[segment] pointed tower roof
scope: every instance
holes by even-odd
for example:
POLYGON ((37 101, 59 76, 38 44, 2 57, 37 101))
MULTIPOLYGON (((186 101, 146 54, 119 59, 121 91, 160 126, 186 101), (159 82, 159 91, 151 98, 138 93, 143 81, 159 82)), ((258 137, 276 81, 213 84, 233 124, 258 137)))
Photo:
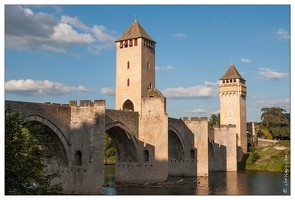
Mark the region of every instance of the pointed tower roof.
POLYGON ((154 42, 155 42, 146 32, 138 22, 136 19, 132 24, 122 36, 115 41, 116 42, 129 39, 138 38, 145 38, 154 42))
POLYGON ((240 79, 245 80, 239 73, 233 64, 232 63, 224 75, 218 80, 229 79, 236 79, 236 78, 240 79))

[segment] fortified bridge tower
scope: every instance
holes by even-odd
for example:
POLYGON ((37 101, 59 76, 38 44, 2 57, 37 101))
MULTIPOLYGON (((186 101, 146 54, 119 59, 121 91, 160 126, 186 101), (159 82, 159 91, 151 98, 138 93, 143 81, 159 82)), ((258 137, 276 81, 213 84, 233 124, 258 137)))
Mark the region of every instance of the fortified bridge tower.
POLYGON ((166 112, 166 100, 159 90, 155 89, 155 46, 156 42, 151 38, 138 22, 136 19, 122 36, 114 42, 116 42, 116 110, 131 111, 138 112, 139 116, 138 127, 138 139, 143 142, 143 147, 139 147, 143 157, 138 160, 148 161, 152 167, 150 170, 150 177, 155 180, 165 180, 168 175, 168 116, 166 112))
POLYGON ((238 162, 243 158, 243 153, 247 153, 247 132, 246 134, 247 129, 246 124, 247 126, 246 115, 246 93, 247 95, 245 81, 232 63, 224 75, 224 76, 219 79, 220 85, 219 89, 220 99, 220 124, 225 125, 236 125, 237 141, 238 150, 237 152, 238 162))

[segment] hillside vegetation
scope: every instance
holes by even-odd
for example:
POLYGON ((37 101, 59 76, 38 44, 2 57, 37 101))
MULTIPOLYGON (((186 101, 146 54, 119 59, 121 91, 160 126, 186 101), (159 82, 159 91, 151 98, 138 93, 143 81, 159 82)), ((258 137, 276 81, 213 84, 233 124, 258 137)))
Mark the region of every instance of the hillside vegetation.
POLYGON ((280 142, 279 143, 279 144, 270 145, 270 146, 259 147, 255 149, 255 150, 244 155, 242 161, 238 163, 238 169, 242 170, 243 169, 263 170, 276 171, 285 171, 287 166, 289 173, 290 171, 290 142, 289 140, 285 140, 280 142))

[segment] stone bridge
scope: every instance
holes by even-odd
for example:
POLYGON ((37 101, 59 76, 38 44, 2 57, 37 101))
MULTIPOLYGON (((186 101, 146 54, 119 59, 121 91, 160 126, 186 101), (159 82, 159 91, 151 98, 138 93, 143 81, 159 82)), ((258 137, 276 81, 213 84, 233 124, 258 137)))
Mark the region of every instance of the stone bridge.
MULTIPOLYGON (((54 144, 53 149, 56 153, 54 157, 46 161, 46 166, 45 172, 49 174, 54 172, 58 172, 62 175, 54 181, 61 182, 63 186, 63 193, 86 194, 98 194, 104 183, 104 137, 106 133, 110 136, 116 148, 116 182, 134 182, 139 183, 151 181, 164 181, 168 175, 195 176, 198 174, 197 169, 197 148, 194 134, 188 127, 186 122, 180 119, 167 118, 166 122, 166 127, 167 133, 163 133, 163 136, 158 136, 157 125, 153 123, 145 126, 153 128, 147 129, 150 139, 144 139, 139 135, 140 129, 144 126, 140 118, 138 112, 125 111, 106 109, 104 100, 96 100, 92 102, 89 100, 81 100, 79 107, 76 101, 70 101, 69 104, 38 103, 11 101, 6 101, 5 104, 14 110, 26 115, 28 120, 35 124, 43 124, 45 129, 45 133, 50 136, 54 144), (161 151, 158 147, 154 145, 153 140, 167 145, 167 153, 161 151), (165 159, 159 159, 159 151, 161 155, 165 159), (155 132, 156 136, 151 134, 155 132)), ((206 119, 201 120, 197 119, 195 122, 200 123, 206 119)))

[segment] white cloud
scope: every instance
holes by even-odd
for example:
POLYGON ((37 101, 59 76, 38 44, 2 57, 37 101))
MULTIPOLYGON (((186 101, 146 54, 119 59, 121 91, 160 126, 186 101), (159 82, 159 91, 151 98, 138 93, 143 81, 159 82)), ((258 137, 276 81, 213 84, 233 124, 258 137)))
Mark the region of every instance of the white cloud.
POLYGON ((170 65, 166 65, 166 66, 161 68, 161 69, 166 70, 174 70, 175 68, 170 65))
POLYGON ((55 31, 53 35, 52 34, 49 40, 52 40, 52 42, 59 43, 80 44, 87 43, 91 43, 95 41, 95 39, 89 34, 78 34, 75 30, 74 31, 70 25, 64 23, 60 23, 55 27, 54 28, 55 31))
POLYGON ((275 31, 275 35, 274 38, 281 39, 290 39, 290 35, 288 31, 283 28, 278 28, 276 32, 275 31))
POLYGON ((241 58, 241 62, 249 63, 253 62, 249 59, 241 58))
POLYGON ((175 88, 168 88, 162 91, 163 95, 167 97, 168 98, 183 98, 181 99, 188 98, 198 98, 215 97, 218 93, 217 87, 216 89, 217 84, 206 81, 204 84, 204 86, 197 86, 185 88, 181 87, 175 88))
POLYGON ((71 17, 63 15, 62 17, 61 15, 61 22, 69 24, 81 29, 85 31, 89 31, 90 29, 84 24, 80 21, 79 21, 77 17, 71 17))
POLYGON ((156 66, 155 65, 155 70, 160 70, 160 68, 156 66))
POLYGON ((290 99, 286 98, 288 99, 272 100, 260 100, 254 103, 253 106, 264 108, 265 107, 280 107, 284 109, 289 110, 290 108, 290 99))
POLYGON ((104 94, 111 95, 115 95, 115 90, 114 89, 109 87, 104 87, 106 88, 101 88, 101 92, 104 94))
POLYGON ((181 33, 177 33, 179 34, 175 34, 172 36, 177 37, 184 37, 188 35, 181 33))
POLYGON ((219 81, 213 82, 205 81, 204 84, 204 86, 208 87, 212 87, 219 86, 219 81))
POLYGON ((73 87, 67 86, 61 83, 57 82, 52 82, 48 80, 41 81, 37 80, 33 80, 29 79, 25 80, 20 79, 22 80, 12 80, 5 82, 5 92, 29 96, 35 96, 50 95, 57 96, 69 93, 71 93, 76 90, 78 91, 89 92, 92 90, 83 86, 73 87))
POLYGON ((207 113, 207 111, 203 109, 195 109, 191 110, 185 110, 185 113, 194 114, 203 114, 207 113))
POLYGON ((275 80, 284 78, 289 76, 289 74, 287 73, 275 72, 277 71, 272 70, 269 68, 258 68, 261 70, 258 74, 270 80, 275 80))
POLYGON ((63 15, 60 19, 56 19, 53 15, 45 13, 35 13, 28 8, 25 8, 21 6, 9 5, 11 6, 5 6, 5 47, 8 48, 21 50, 40 51, 52 51, 58 53, 68 53, 69 56, 74 54, 69 52, 70 48, 77 45, 91 45, 88 49, 90 53, 98 54, 105 49, 111 48, 115 46, 114 40, 116 39, 115 32, 111 32, 105 27, 101 25, 95 25, 92 27, 88 27, 77 18, 63 15))

